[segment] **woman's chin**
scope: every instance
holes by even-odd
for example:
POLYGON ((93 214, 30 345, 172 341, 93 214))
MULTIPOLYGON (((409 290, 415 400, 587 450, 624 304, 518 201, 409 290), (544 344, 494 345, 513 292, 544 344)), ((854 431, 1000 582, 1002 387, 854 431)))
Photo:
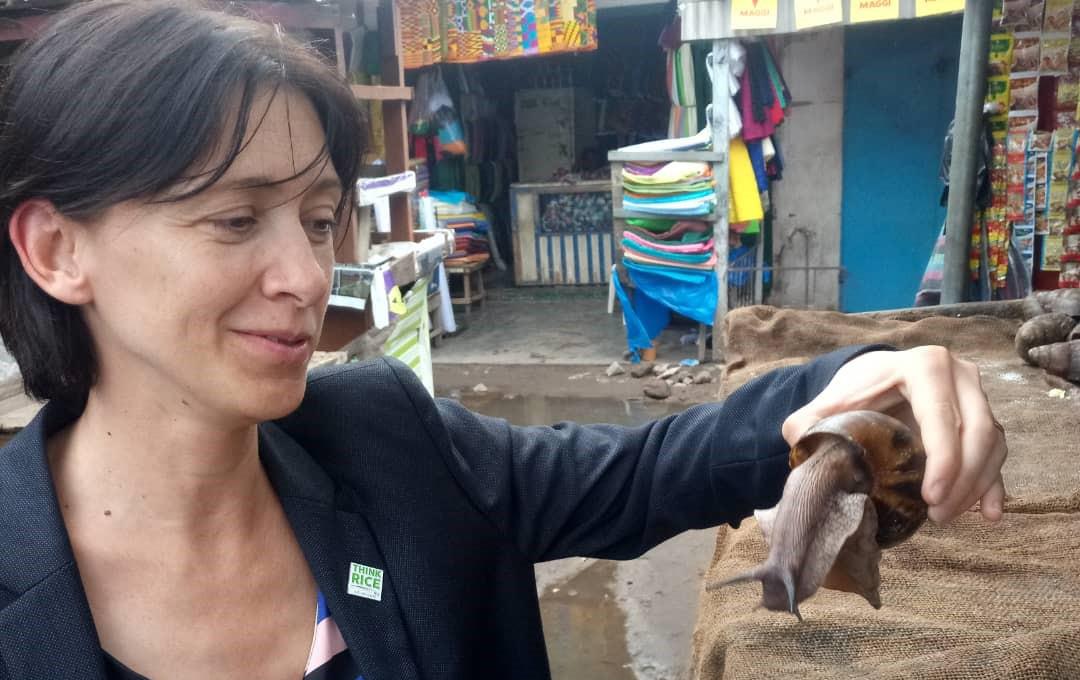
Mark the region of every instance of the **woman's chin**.
POLYGON ((302 402, 306 389, 306 380, 292 382, 282 381, 276 381, 273 385, 265 386, 255 394, 249 394, 251 398, 245 406, 244 410, 255 422, 262 422, 274 420, 287 416, 297 409, 302 402))

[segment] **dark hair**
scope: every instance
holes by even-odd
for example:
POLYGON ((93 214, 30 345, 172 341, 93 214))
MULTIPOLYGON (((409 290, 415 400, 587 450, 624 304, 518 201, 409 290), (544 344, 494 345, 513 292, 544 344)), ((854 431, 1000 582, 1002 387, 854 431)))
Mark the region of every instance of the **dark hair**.
POLYGON ((95 0, 63 12, 34 40, 21 47, 0 96, 0 337, 20 366, 27 395, 82 406, 97 376, 97 360, 90 334, 79 310, 47 295, 27 275, 10 240, 8 225, 15 208, 28 199, 43 198, 71 219, 89 219, 117 203, 132 199, 177 200, 202 192, 222 177, 244 146, 253 101, 260 89, 294 88, 311 100, 326 135, 326 147, 315 165, 330 161, 346 189, 338 212, 348 207, 362 155, 362 114, 346 83, 314 51, 283 35, 280 28, 178 0, 95 0), (225 143, 225 161, 218 165, 186 176, 210 157, 219 143, 225 143), (160 198, 181 180, 194 180, 193 187, 180 196, 160 198))

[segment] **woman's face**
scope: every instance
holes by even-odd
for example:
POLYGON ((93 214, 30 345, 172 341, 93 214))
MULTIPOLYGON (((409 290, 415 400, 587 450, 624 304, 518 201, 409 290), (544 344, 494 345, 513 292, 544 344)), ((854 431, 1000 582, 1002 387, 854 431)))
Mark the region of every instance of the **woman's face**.
POLYGON ((320 335, 332 277, 335 213, 343 189, 331 163, 322 161, 295 179, 276 184, 308 166, 320 155, 326 139, 311 103, 297 92, 283 89, 274 96, 267 92, 252 105, 246 146, 217 185, 187 200, 164 203, 132 201, 117 205, 86 226, 79 256, 87 271, 93 300, 82 308, 97 349, 101 371, 94 392, 114 403, 119 399, 152 400, 167 412, 189 408, 193 416, 214 419, 224 425, 262 421, 285 415, 297 406, 305 389, 306 366, 320 335))

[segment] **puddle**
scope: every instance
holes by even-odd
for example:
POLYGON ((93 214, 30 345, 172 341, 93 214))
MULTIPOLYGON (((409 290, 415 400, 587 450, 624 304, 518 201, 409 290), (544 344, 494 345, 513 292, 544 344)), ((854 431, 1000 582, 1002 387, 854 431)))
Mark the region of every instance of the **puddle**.
POLYGON ((582 678, 601 680, 635 680, 626 640, 626 617, 617 604, 613 590, 615 564, 598 560, 571 579, 545 590, 541 598, 541 609, 553 680, 568 680, 582 678))
MULTIPOLYGON (((542 575, 557 577, 543 579, 546 584, 540 596, 541 611, 553 680, 635 680, 632 657, 627 644, 627 617, 618 604, 615 589, 616 564, 612 562, 592 560, 583 561, 576 558, 538 566, 542 575)), ((487 393, 469 393, 460 395, 460 401, 470 409, 486 415, 503 418, 517 425, 547 425, 569 420, 584 423, 603 423, 638 425, 679 411, 686 407, 634 399, 624 400, 605 398, 551 398, 537 395, 505 396, 487 393)))

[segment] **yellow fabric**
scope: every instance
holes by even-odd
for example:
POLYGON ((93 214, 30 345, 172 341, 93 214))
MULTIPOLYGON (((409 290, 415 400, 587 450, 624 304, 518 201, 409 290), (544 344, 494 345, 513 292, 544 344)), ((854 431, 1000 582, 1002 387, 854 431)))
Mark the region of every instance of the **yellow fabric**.
POLYGON ((624 180, 639 184, 657 185, 666 184, 674 184, 710 178, 712 174, 711 167, 708 163, 680 161, 673 161, 665 164, 655 173, 651 175, 641 175, 634 173, 632 169, 624 167, 622 174, 624 180))
POLYGON ((743 140, 737 137, 731 140, 729 155, 730 185, 730 207, 729 220, 731 224, 764 219, 764 214, 756 178, 746 146, 743 140))

